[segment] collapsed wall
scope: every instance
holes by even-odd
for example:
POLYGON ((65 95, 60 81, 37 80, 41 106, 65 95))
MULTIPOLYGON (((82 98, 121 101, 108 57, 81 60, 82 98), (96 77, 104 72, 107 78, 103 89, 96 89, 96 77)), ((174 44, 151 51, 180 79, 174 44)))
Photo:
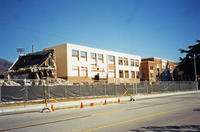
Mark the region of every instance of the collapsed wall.
POLYGON ((38 85, 65 85, 69 84, 69 82, 63 79, 57 78, 56 66, 55 59, 54 49, 48 49, 50 50, 45 50, 28 54, 24 55, 20 55, 18 59, 16 61, 9 69, 5 76, 7 77, 7 78, 0 82, 1 85, 8 86, 14 86, 27 85, 31 86, 38 85))
POLYGON ((32 53, 24 55, 20 55, 19 57, 13 65, 9 68, 8 73, 8 79, 42 79, 50 77, 51 78, 56 78, 56 68, 54 50, 52 49, 50 50, 46 50, 32 53))

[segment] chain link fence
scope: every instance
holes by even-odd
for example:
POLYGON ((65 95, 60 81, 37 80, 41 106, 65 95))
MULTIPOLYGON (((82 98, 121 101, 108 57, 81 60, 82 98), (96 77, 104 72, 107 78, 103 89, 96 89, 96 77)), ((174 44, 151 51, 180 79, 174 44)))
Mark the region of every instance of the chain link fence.
MULTIPOLYGON (((31 83, 26 83, 22 80, 15 80, 15 82, 19 82, 20 81, 22 82, 20 86, 6 86, 2 83, 0 83, 0 103, 7 102, 13 102, 20 101, 24 102, 31 101, 43 100, 45 96, 48 99, 64 99, 75 98, 94 97, 107 96, 128 95, 145 94, 160 93, 169 92, 188 91, 192 91, 197 90, 195 81, 179 82, 175 81, 165 82, 158 82, 151 84, 148 82, 144 82, 129 84, 115 84, 99 83, 91 85, 86 84, 82 84, 54 85, 50 85, 43 83, 45 82, 44 80, 40 80, 40 82, 37 82, 37 85, 28 85, 31 83)), ((31 80, 26 80, 25 82, 31 82, 31 80)))

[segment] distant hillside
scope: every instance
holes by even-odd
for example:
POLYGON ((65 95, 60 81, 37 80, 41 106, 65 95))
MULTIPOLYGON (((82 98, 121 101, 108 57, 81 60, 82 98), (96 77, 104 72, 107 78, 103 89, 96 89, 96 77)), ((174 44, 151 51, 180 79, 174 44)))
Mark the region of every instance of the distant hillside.
POLYGON ((12 64, 12 63, 4 59, 0 58, 0 72, 6 71, 12 64))

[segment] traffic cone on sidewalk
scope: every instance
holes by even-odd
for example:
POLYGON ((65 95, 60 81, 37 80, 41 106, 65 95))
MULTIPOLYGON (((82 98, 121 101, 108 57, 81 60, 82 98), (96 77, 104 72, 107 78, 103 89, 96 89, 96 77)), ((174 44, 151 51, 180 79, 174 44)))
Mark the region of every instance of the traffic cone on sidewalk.
POLYGON ((90 103, 90 106, 94 106, 94 103, 90 103))
POLYGON ((118 103, 120 103, 120 98, 118 98, 118 103))
POLYGON ((54 112, 55 111, 52 103, 51 105, 51 111, 54 112))
POLYGON ((104 103, 106 106, 107 102, 105 98, 105 103, 104 103))
POLYGON ((81 104, 80 108, 83 108, 83 102, 81 102, 81 104))

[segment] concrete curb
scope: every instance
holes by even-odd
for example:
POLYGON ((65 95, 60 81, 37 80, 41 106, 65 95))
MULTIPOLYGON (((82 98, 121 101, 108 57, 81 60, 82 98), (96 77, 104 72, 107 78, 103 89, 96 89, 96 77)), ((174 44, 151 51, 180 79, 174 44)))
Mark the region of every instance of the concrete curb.
MULTIPOLYGON (((94 103, 94 107, 96 105, 104 105, 106 99, 107 104, 114 103, 118 103, 118 99, 120 98, 120 102, 125 102, 130 101, 130 96, 125 96, 123 97, 118 97, 106 98, 94 99, 82 100, 74 101, 62 102, 56 103, 49 103, 48 106, 50 109, 51 105, 52 104, 53 104, 54 108, 54 109, 58 109, 75 108, 80 108, 81 102, 83 103, 84 107, 86 106, 90 106, 90 103, 94 103)), ((44 104, 36 104, 32 105, 18 106, 0 107, 0 114, 15 113, 31 112, 35 111, 39 112, 44 108, 44 104)), ((200 91, 185 91, 187 92, 183 92, 167 93, 152 94, 144 95, 140 94, 136 95, 133 95, 133 98, 136 100, 148 99, 162 97, 171 96, 187 94, 191 94, 200 93, 200 91)))

